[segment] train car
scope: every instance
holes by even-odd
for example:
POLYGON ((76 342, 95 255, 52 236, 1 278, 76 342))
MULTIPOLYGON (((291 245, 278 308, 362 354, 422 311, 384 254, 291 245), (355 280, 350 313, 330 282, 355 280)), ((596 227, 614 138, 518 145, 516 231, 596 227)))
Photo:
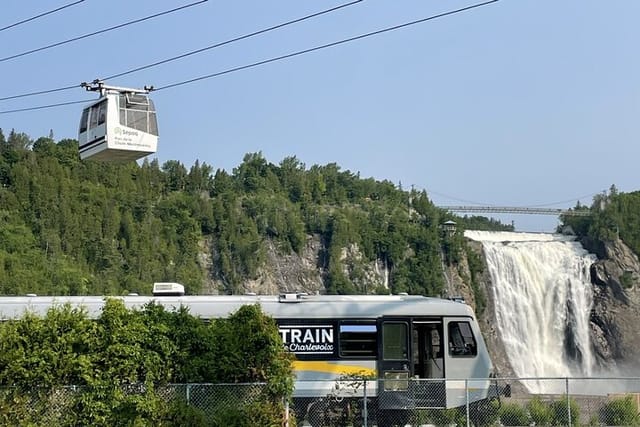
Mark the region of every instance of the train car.
MULTIPOLYGON (((171 284, 156 284, 157 295, 151 296, 120 296, 128 308, 139 308, 153 300, 169 309, 187 306, 192 314, 205 320, 225 317, 247 304, 259 304, 263 311, 275 319, 286 349, 295 354, 294 369, 296 376, 294 400, 299 412, 310 412, 315 401, 336 392, 336 383, 363 376, 371 381, 366 396, 377 413, 405 411, 409 409, 432 408, 452 408, 486 400, 491 394, 492 364, 472 309, 464 303, 443 299, 404 295, 373 296, 369 295, 335 296, 323 295, 287 294, 276 296, 247 295, 237 296, 184 296, 171 284)), ((90 316, 98 317, 105 300, 101 296, 52 297, 26 296, 22 297, 0 297, 0 318, 17 318, 27 311, 42 315, 53 305, 83 306, 90 316)), ((348 397, 362 399, 364 391, 359 390, 348 397)))
POLYGON ((89 159, 104 161, 115 161, 120 162, 136 160, 156 152, 158 143, 158 130, 156 110, 153 102, 148 95, 149 88, 142 90, 114 87, 97 82, 95 86, 84 84, 87 90, 100 91, 100 98, 85 107, 81 116, 78 133, 79 155, 82 160, 89 159))

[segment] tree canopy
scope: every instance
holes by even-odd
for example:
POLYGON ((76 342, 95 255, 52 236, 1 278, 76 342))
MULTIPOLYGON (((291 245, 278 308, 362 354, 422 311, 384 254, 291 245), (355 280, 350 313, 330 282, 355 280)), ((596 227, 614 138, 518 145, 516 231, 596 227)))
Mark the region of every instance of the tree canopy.
POLYGON ((117 164, 78 160, 76 140, 55 141, 48 136, 33 141, 26 135, 12 130, 7 138, 0 139, 0 294, 78 294, 121 295, 129 292, 150 293, 153 281, 175 281, 185 284, 188 294, 200 293, 206 277, 217 277, 222 285, 220 293, 241 292, 244 281, 255 278, 267 258, 268 240, 283 253, 301 252, 311 235, 320 238, 324 248, 320 261, 327 293, 376 292, 367 286, 360 265, 345 266, 345 252, 357 248, 360 263, 381 262, 390 272, 390 288, 376 291, 439 295, 443 285, 441 250, 445 250, 448 263, 461 254, 462 240, 445 243, 440 224, 452 218, 462 230, 467 224, 495 230, 511 228, 482 217, 460 218, 434 206, 425 191, 405 191, 390 182, 364 178, 333 163, 308 167, 292 155, 273 165, 259 153, 246 154, 241 164, 229 172, 198 161, 188 168, 173 159, 161 165, 157 160, 117 164), (202 262, 203 254, 213 260, 213 267, 202 262))
POLYGON ((587 236, 599 240, 611 240, 620 237, 635 254, 640 254, 640 191, 625 193, 619 192, 613 184, 608 191, 595 196, 590 207, 577 203, 573 210, 589 211, 590 216, 566 216, 562 217, 564 225, 570 225, 574 232, 580 236, 587 236))

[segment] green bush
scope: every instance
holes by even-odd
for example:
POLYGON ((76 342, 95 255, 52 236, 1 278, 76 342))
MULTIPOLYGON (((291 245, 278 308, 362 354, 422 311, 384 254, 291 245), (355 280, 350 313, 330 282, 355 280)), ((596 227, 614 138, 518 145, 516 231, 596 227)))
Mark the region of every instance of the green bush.
POLYGON ((499 418, 499 414, 500 400, 483 400, 473 404, 470 409, 470 416, 471 420, 475 426, 490 426, 495 425, 499 418))
POLYGON ((529 416, 525 408, 516 403, 503 403, 498 411, 501 423, 506 426, 526 426, 530 424, 529 416))
MULTIPOLYGON (((283 425, 283 419, 284 409, 282 405, 259 402, 249 404, 232 408, 226 408, 219 411, 212 417, 213 419, 211 426, 218 427, 279 427, 283 425)), ((296 424, 289 423, 292 427, 296 424)))
POLYGON ((202 427, 210 427, 212 423, 208 423, 204 411, 193 406, 188 405, 185 401, 180 400, 174 403, 169 409, 166 419, 168 425, 177 426, 202 427))
POLYGON ((538 397, 534 397, 532 400, 527 403, 526 408, 528 412, 532 422, 537 426, 550 426, 553 418, 553 414, 550 407, 545 403, 538 397))
POLYGON ((448 426, 452 424, 456 424, 460 417, 460 412, 456 407, 451 409, 431 409, 416 411, 413 418, 416 423, 428 423, 437 426, 448 426))
POLYGON ((578 405, 574 399, 568 399, 569 406, 567 406, 567 400, 563 398, 562 400, 555 401, 550 404, 551 411, 553 415, 552 421, 554 425, 566 426, 569 425, 573 426, 578 425, 580 417, 580 411, 578 405), (571 418, 569 424, 569 409, 570 409, 571 418))
POLYGON ((624 271, 620 277, 620 281, 622 285, 625 289, 629 289, 633 287, 634 282, 633 277, 633 273, 630 271, 624 271))
POLYGON ((258 305, 244 306, 226 319, 219 319, 202 327, 194 327, 201 322, 184 311, 168 312, 161 306, 150 304, 139 310, 128 310, 120 299, 108 299, 98 320, 90 320, 85 312, 65 306, 51 308, 43 318, 30 313, 17 321, 0 322, 0 388, 0 421, 0 425, 45 426, 39 420, 48 420, 48 425, 65 426, 87 425, 96 426, 165 426, 180 425, 207 426, 198 410, 172 407, 177 395, 167 396, 165 386, 179 378, 182 383, 265 383, 266 387, 257 394, 253 389, 233 389, 232 404, 220 406, 220 412, 226 412, 223 422, 213 425, 279 425, 283 413, 282 400, 291 396, 293 385, 291 355, 285 351, 275 321, 263 313, 258 305), (180 370, 176 368, 176 360, 192 362, 180 370), (249 409, 236 405, 245 401, 257 402, 249 409), (243 398, 248 392, 253 399, 243 398), (79 386, 71 390, 68 385, 79 386), (33 384, 43 385, 34 389, 33 384))
POLYGON ((626 426, 640 426, 640 416, 632 396, 625 396, 627 397, 613 399, 603 406, 600 411, 602 422, 607 425, 626 426))

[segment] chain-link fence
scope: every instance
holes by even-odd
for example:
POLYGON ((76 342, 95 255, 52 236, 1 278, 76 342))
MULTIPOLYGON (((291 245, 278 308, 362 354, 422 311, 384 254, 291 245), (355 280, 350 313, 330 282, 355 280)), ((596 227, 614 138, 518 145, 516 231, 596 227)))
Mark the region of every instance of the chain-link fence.
POLYGON ((309 390, 325 390, 323 397, 307 397, 294 400, 298 426, 312 427, 367 426, 387 427, 396 426, 444 427, 463 426, 640 426, 640 378, 503 378, 454 380, 436 379, 410 379, 405 377, 391 380, 344 381, 296 383, 310 395, 309 390))
MULTIPOLYGON (((384 427, 401 426, 421 427, 486 426, 640 426, 640 378, 505 378, 451 380, 439 379, 412 379, 400 377, 384 380, 361 380, 357 379, 296 382, 296 397, 278 407, 283 413, 276 415, 283 426, 326 427, 353 426, 384 427)), ((264 384, 174 384, 155 389, 155 394, 166 407, 178 403, 199 412, 202 426, 228 426, 232 415, 240 411, 248 412, 248 421, 236 425, 264 427, 259 417, 253 415, 261 403, 274 398, 268 392, 264 384)), ((71 386, 48 389, 19 390, 11 388, 0 389, 0 426, 55 426, 78 425, 79 410, 85 388, 71 386)), ((144 395, 147 391, 143 385, 129 385, 118 390, 126 396, 144 395)), ((191 425, 177 422, 166 422, 162 425, 191 425)))
MULTIPOLYGON (((171 384, 150 390, 142 384, 129 384, 114 388, 96 390, 88 387, 79 387, 73 386, 49 388, 34 388, 27 390, 9 387, 0 388, 0 426, 9 426, 50 427, 91 425, 91 417, 81 411, 98 411, 97 418, 104 420, 100 425, 111 425, 110 420, 118 421, 118 425, 198 425, 209 426, 248 425, 242 420, 251 419, 254 413, 260 411, 273 402, 274 397, 265 383, 253 383, 249 384, 171 384), (139 417, 137 413, 155 409, 161 414, 139 417), (146 421, 139 424, 125 422, 142 418, 146 421), (113 406, 108 408, 99 408, 101 403, 113 406)), ((275 418, 285 420, 286 411, 282 410, 275 418)), ((276 408, 285 408, 285 402, 281 402, 276 408)), ((260 425, 263 421, 257 421, 256 426, 260 425)))

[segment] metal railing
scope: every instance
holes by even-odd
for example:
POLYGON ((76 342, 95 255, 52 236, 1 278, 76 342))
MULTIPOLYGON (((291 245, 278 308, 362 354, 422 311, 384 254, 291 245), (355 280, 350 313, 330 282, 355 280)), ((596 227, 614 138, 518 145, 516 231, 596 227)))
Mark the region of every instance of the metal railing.
POLYGON ((592 212, 589 210, 580 210, 560 208, 521 207, 495 206, 447 206, 443 205, 438 207, 452 212, 467 213, 507 213, 520 214, 543 215, 551 215, 558 216, 562 215, 571 216, 591 216, 592 212))
MULTIPOLYGON (((281 426, 313 427, 372 426, 382 427, 405 426, 417 427, 490 426, 640 426, 640 378, 503 378, 450 380, 442 379, 365 380, 349 378, 344 380, 297 382, 296 397, 281 404, 281 426), (306 396, 300 396, 300 390, 304 390, 306 396)), ((86 388, 70 386, 26 391, 0 387, 0 425, 58 426, 77 425, 77 403, 86 388)), ((250 407, 267 399, 264 384, 173 384, 155 389, 156 394, 167 406, 179 402, 200 412, 204 426, 225 426, 229 412, 250 407)), ((120 389, 125 394, 142 394, 145 390, 143 385, 131 385, 120 389)), ((262 427, 257 419, 245 425, 262 427)))

